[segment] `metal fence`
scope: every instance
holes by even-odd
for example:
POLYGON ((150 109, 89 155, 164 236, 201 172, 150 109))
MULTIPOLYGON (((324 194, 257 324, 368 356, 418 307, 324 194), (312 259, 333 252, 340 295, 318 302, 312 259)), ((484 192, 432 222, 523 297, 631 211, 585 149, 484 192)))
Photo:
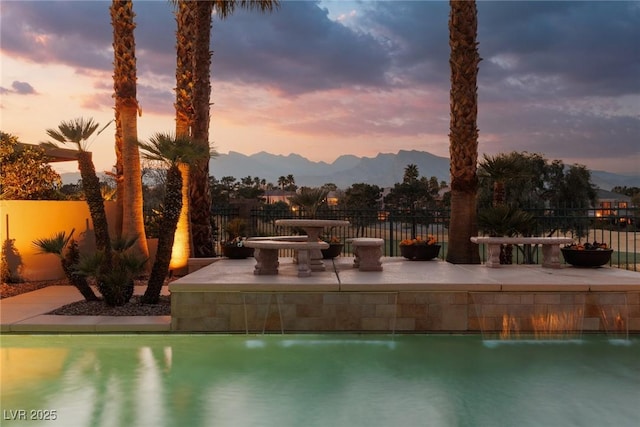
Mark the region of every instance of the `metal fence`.
MULTIPOLYGON (((439 257, 445 260, 447 251, 450 211, 443 209, 397 212, 382 210, 360 209, 333 209, 319 211, 315 218, 348 220, 352 225, 345 227, 336 227, 327 231, 327 236, 337 237, 342 241, 352 237, 374 237, 384 239, 383 256, 400 256, 399 245, 402 240, 418 236, 423 237, 434 236, 442 247, 439 257)), ((530 209, 536 220, 537 228, 532 235, 545 236, 564 236, 571 237, 577 242, 604 242, 614 250, 610 265, 636 271, 640 271, 640 233, 637 226, 639 219, 637 213, 621 221, 619 217, 599 216, 599 209, 564 209, 530 209)), ((273 211, 261 208, 252 210, 245 217, 249 236, 279 236, 303 233, 302 231, 274 225, 277 219, 304 217, 302 212, 289 210, 273 211)), ((225 226, 231 219, 240 217, 238 209, 230 208, 215 208, 213 213, 218 245, 226 239, 225 226)), ((513 263, 525 263, 524 251, 529 251, 528 257, 535 263, 540 263, 542 258, 541 249, 535 246, 523 246, 513 251, 513 263)), ((344 246, 342 256, 352 256, 349 245, 344 246)), ((480 249, 481 258, 485 260, 486 248, 481 244, 480 249)))

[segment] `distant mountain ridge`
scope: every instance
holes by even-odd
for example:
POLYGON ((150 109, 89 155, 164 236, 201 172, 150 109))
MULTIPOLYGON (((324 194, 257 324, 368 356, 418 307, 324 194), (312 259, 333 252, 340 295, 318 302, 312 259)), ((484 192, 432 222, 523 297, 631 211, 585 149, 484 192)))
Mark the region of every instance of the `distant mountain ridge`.
MULTIPOLYGON (((327 183, 334 183, 340 188, 345 189, 356 183, 366 183, 383 187, 391 187, 402 180, 405 168, 410 164, 415 164, 421 176, 434 176, 440 181, 450 182, 449 167, 449 158, 437 156, 424 151, 410 150, 401 150, 396 153, 380 153, 374 157, 360 157, 353 155, 344 155, 339 157, 332 163, 312 161, 298 154, 278 155, 263 152, 247 155, 232 151, 226 154, 221 154, 210 161, 210 174, 219 179, 225 176, 232 176, 238 179, 248 176, 257 177, 277 185, 278 178, 282 176, 293 175, 297 186, 317 187, 327 183)), ((603 171, 591 170, 592 183, 604 190, 611 190, 614 186, 640 187, 640 175, 624 175, 603 171)), ((62 174, 63 183, 76 183, 80 178, 79 173, 62 174)))
POLYGON ((257 176, 275 184, 280 176, 293 175, 297 186, 317 187, 327 183, 334 183, 340 188, 347 188, 356 183, 374 184, 383 187, 390 187, 401 181, 407 165, 415 163, 421 176, 436 176, 439 181, 449 181, 449 159, 426 152, 400 150, 397 154, 381 153, 374 157, 358 157, 354 155, 344 155, 339 157, 332 163, 311 161, 297 154, 283 155, 276 155, 264 152, 248 155, 235 152, 220 155, 210 161, 210 174, 219 179, 224 176, 233 176, 239 179, 248 175, 257 176))

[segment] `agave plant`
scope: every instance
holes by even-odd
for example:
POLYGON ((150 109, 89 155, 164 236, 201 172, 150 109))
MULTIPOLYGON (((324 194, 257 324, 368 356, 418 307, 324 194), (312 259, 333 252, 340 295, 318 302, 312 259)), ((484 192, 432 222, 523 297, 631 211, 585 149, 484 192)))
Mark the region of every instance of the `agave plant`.
POLYGON ((129 251, 136 243, 138 236, 130 238, 122 237, 111 241, 111 258, 108 264, 106 260, 104 251, 98 251, 92 255, 82 259, 78 267, 78 271, 85 276, 90 276, 94 278, 99 291, 102 295, 106 304, 112 306, 120 306, 126 304, 133 297, 134 285, 134 278, 144 271, 144 267, 147 260, 137 255, 135 251, 129 251))
POLYGON ((95 301, 99 299, 88 284, 86 277, 80 274, 77 269, 80 256, 77 243, 72 237, 75 229, 72 229, 68 236, 64 231, 59 232, 48 238, 38 239, 32 242, 39 250, 40 254, 53 254, 59 257, 61 261, 61 265, 65 275, 71 284, 75 286, 87 301, 95 301))

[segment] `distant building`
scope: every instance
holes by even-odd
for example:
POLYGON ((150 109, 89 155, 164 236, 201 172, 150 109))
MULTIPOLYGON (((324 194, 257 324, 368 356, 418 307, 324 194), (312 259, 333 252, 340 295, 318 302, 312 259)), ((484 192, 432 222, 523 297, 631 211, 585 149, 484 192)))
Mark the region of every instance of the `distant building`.
POLYGON ((266 190, 263 196, 262 196, 267 204, 273 204, 279 202, 283 202, 290 205, 289 198, 296 195, 296 191, 288 191, 280 189, 275 189, 271 190, 266 190))
POLYGON ((595 213, 595 218, 605 218, 610 219, 613 224, 624 226, 629 225, 633 223, 633 214, 631 197, 625 195, 604 190, 598 189, 597 192, 597 199, 595 213))
POLYGON ((335 191, 331 191, 327 194, 326 198, 327 204, 330 207, 334 207, 338 205, 339 201, 339 193, 335 191))

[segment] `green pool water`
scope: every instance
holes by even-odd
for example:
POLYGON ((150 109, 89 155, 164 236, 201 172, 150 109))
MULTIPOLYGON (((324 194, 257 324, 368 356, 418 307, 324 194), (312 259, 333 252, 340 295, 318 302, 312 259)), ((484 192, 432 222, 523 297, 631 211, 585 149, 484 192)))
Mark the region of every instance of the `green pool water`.
POLYGON ((579 340, 560 342, 488 342, 477 336, 290 335, 264 336, 180 335, 6 335, 0 337, 1 407, 1 426, 178 426, 182 427, 219 426, 393 426, 564 426, 637 426, 640 419, 640 337, 614 342, 602 336, 586 336, 579 340))

